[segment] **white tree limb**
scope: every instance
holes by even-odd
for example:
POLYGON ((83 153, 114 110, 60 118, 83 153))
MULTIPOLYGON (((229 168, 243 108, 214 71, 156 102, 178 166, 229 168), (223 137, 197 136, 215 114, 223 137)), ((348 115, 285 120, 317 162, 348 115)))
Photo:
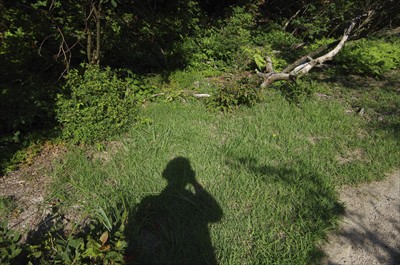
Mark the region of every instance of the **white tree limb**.
POLYGON ((212 96, 209 94, 195 94, 194 92, 193 97, 198 98, 207 98, 212 96))
POLYGON ((267 56, 267 62, 266 73, 263 73, 256 71, 258 75, 263 77, 264 81, 261 85, 262 89, 276 81, 283 80, 290 80, 306 74, 314 67, 317 65, 322 65, 326 61, 331 60, 334 56, 338 54, 339 52, 344 46, 349 37, 351 32, 356 24, 356 20, 353 20, 350 25, 345 31, 341 39, 337 45, 332 50, 325 54, 315 59, 311 58, 311 55, 304 56, 294 63, 299 63, 297 66, 292 64, 287 67, 283 72, 278 73, 274 72, 272 65, 271 59, 267 56), (304 60, 308 59, 308 61, 304 60))

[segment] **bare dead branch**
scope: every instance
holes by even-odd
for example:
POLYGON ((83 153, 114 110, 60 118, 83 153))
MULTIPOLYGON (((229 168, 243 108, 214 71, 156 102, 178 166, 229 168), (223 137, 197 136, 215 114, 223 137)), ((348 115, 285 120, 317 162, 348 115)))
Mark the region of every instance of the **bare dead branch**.
POLYGON ((56 7, 55 1, 56 2, 55 0, 52 0, 49 6, 48 12, 51 13, 56 7))
POLYGON ((338 41, 336 41, 332 43, 324 46, 319 47, 318 49, 307 54, 301 57, 294 62, 287 66, 282 72, 287 73, 288 73, 295 68, 295 67, 304 62, 310 57, 314 57, 326 50, 335 46, 340 42, 338 41))
POLYGON ((307 74, 316 64, 321 64, 326 61, 330 60, 342 49, 350 34, 355 25, 355 22, 353 21, 350 26, 350 27, 346 29, 344 34, 342 38, 335 48, 326 54, 322 56, 321 56, 316 59, 304 64, 298 66, 291 71, 290 74, 295 76, 307 74))
POLYGON ((288 19, 283 27, 283 30, 286 30, 292 20, 294 19, 300 14, 301 10, 300 8, 293 16, 288 19))
POLYGON ((275 73, 275 71, 274 71, 271 58, 268 56, 266 58, 267 65, 266 66, 266 72, 269 73, 275 73))
POLYGON ((312 58, 313 56, 318 54, 325 50, 333 44, 319 48, 319 49, 298 59, 287 67, 282 72, 278 73, 273 72, 272 62, 270 62, 270 58, 267 57, 267 67, 266 73, 261 73, 256 71, 259 76, 263 77, 264 81, 261 85, 262 88, 267 86, 271 84, 276 81, 283 80, 289 80, 297 78, 308 73, 311 69, 317 65, 322 65, 326 61, 331 60, 344 46, 356 24, 356 22, 360 17, 352 21, 349 27, 345 30, 343 35, 341 39, 332 50, 325 54, 315 59, 312 58))
POLYGON ((85 23, 87 23, 89 21, 93 14, 94 10, 91 8, 90 7, 90 12, 89 13, 86 17, 85 19, 85 23))
POLYGON ((212 96, 209 94, 198 94, 195 93, 194 92, 193 97, 198 98, 207 98, 212 96))
POLYGON ((380 31, 376 33, 376 36, 381 37, 387 36, 400 35, 400 27, 395 28, 386 30, 384 30, 380 31))
POLYGON ((44 39, 43 40, 40 45, 38 51, 39 56, 42 56, 41 53, 42 48, 47 39, 51 37, 53 35, 50 35, 48 36, 44 39))
POLYGON ((57 31, 58 31, 62 39, 62 40, 59 47, 59 51, 57 55, 55 57, 56 61, 60 56, 63 56, 63 62, 65 66, 65 68, 63 72, 61 74, 59 78, 60 79, 65 73, 69 71, 69 68, 72 55, 69 47, 68 44, 65 39, 64 35, 62 31, 59 27, 57 27, 57 31))

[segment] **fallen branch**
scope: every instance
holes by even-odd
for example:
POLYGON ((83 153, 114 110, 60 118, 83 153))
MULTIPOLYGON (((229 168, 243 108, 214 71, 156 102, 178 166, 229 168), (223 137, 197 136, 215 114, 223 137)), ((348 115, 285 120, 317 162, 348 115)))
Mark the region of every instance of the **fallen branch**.
MULTIPOLYGON (((212 96, 209 94, 201 93, 203 94, 198 93, 194 93, 190 95, 196 98, 207 98, 212 96)), ((155 97, 162 96, 166 95, 166 93, 162 92, 160 93, 159 93, 151 95, 151 97, 155 97)))
POLYGON ((309 53, 301 57, 291 64, 286 67, 282 72, 284 73, 288 73, 294 69, 297 66, 307 61, 307 59, 311 57, 311 58, 314 57, 328 49, 336 46, 339 42, 340 41, 336 41, 334 42, 320 47, 316 50, 309 53))
POLYGON ((212 96, 209 94, 193 94, 193 97, 198 98, 207 98, 212 96))
POLYGON ((324 46, 300 58, 293 63, 286 67, 283 71, 278 73, 274 71, 271 60, 268 56, 267 59, 267 64, 265 73, 260 72, 256 70, 256 73, 264 79, 264 80, 261 86, 263 88, 271 84, 276 81, 283 80, 293 80, 301 76, 306 74, 313 68, 317 65, 322 65, 326 61, 331 60, 343 48, 351 33, 356 24, 356 22, 360 17, 352 21, 349 27, 345 30, 343 35, 340 41, 330 45, 324 46), (325 54, 315 59, 312 58, 325 50, 334 46, 332 45, 336 45, 332 50, 325 54))
POLYGON ((376 36, 381 37, 397 35, 400 35, 400 27, 396 27, 398 28, 383 30, 376 33, 376 36))

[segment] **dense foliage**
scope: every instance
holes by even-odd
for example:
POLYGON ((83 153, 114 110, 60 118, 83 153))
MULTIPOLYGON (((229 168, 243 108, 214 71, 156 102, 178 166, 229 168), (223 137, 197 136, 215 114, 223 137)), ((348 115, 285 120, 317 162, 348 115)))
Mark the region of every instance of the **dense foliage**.
MULTIPOLYGON (((209 93, 212 97, 204 101, 209 108, 221 111, 231 111, 243 106, 251 106, 265 98, 254 70, 264 71, 268 68, 267 55, 271 58, 275 70, 280 71, 296 59, 320 47, 337 41, 350 21, 356 17, 360 18, 348 44, 334 60, 335 71, 379 77, 386 71, 400 67, 400 43, 398 39, 400 20, 400 2, 389 0, 368 1, 356 0, 323 1, 319 0, 296 1, 260 0, 154 0, 139 1, 119 0, 28 0, 12 1, 0 0, 0 155, 1 173, 14 169, 13 163, 29 159, 29 153, 36 154, 43 136, 55 131, 64 139, 73 143, 92 143, 101 141, 124 131, 128 126, 137 123, 140 108, 149 100, 184 101, 194 92, 209 93)), ((123 263, 123 253, 126 247, 122 233, 123 221, 107 225, 107 231, 99 227, 99 222, 95 221, 86 234, 71 234, 67 237, 60 231, 49 231, 42 241, 20 248, 20 234, 10 231, 3 222, 0 227, 0 262, 10 264, 22 251, 25 259, 43 263, 94 262, 108 264, 123 263)), ((289 102, 298 104, 311 97, 315 89, 315 83, 307 79, 280 83, 273 85, 289 102)))
POLYGON ((342 51, 335 60, 345 71, 357 74, 373 76, 378 77, 392 69, 400 68, 400 41, 397 39, 388 40, 376 39, 369 40, 365 39, 361 39, 351 44, 342 51))
POLYGON ((104 139, 111 135, 115 132, 129 124, 134 122, 136 113, 135 110, 138 104, 144 100, 143 95, 139 93, 141 88, 138 83, 134 78, 120 78, 110 68, 102 69, 97 66, 88 66, 83 68, 83 75, 76 69, 70 71, 66 78, 66 82, 63 88, 63 93, 58 95, 57 104, 57 119, 63 126, 63 134, 65 138, 71 139, 75 142, 92 142, 95 140, 104 139))
POLYGON ((216 94, 211 99, 208 104, 209 107, 222 111, 231 111, 241 106, 252 106, 256 103, 262 100, 263 96, 259 88, 260 83, 257 77, 249 75, 247 76, 237 77, 231 75, 230 76, 224 77, 218 83, 216 94))
POLYGON ((92 219, 85 229, 79 228, 72 231, 65 231, 61 218, 54 218, 48 231, 37 232, 38 234, 33 237, 32 235, 22 242, 21 238, 21 234, 8 228, 5 222, 0 223, 0 262, 5 265, 12 264, 125 264, 124 256, 127 245, 124 234, 125 224, 127 217, 126 213, 111 218, 106 215, 103 209, 99 208, 99 217, 92 219))
MULTIPOLYGON (((360 0, 346 1, 296 1, 230 0, 208 1, 185 0, 161 1, 93 0, 67 1, 24 0, 20 1, 0 1, 0 49, 1 127, 1 131, 12 134, 18 131, 29 131, 46 128, 53 124, 55 100, 61 83, 60 75, 65 75, 69 69, 76 68, 83 62, 118 68, 127 68, 137 73, 157 72, 166 74, 185 67, 212 72, 233 69, 252 69, 263 66, 263 59, 267 53, 272 56, 277 70, 306 51, 305 47, 326 37, 335 38, 339 36, 349 20, 359 15, 365 14, 355 33, 357 37, 385 32, 399 25, 399 3, 387 0, 374 1, 366 4, 360 0)), ((348 67, 353 67, 355 58, 360 53, 350 52, 349 61, 344 61, 349 51, 339 61, 348 67)), ((366 71, 373 75, 392 66, 385 67, 366 71)))
POLYGON ((8 226, 6 222, 0 222, 0 263, 6 265, 12 264, 12 260, 18 256, 21 252, 22 250, 20 246, 19 247, 19 242, 21 238, 21 234, 15 231, 11 230, 8 229, 8 226))

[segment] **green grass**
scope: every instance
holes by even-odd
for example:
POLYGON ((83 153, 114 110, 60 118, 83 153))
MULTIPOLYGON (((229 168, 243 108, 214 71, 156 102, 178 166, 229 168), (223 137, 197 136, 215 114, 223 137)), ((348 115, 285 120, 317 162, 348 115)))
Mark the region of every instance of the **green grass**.
POLYGON ((341 185, 381 179, 389 169, 399 166, 400 151, 396 137, 392 137, 390 131, 369 128, 366 120, 359 116, 346 113, 345 108, 339 101, 313 100, 304 102, 299 107, 289 103, 277 93, 269 92, 267 101, 252 108, 244 108, 234 113, 228 114, 207 111, 201 102, 154 103, 147 106, 142 114, 153 122, 132 129, 118 140, 107 145, 102 151, 73 149, 55 171, 53 195, 61 200, 62 208, 67 211, 73 206, 83 213, 94 215, 100 207, 110 213, 123 207, 128 209, 130 216, 126 229, 126 236, 130 244, 127 254, 140 264, 150 262, 199 264, 206 262, 212 264, 214 255, 219 264, 309 264, 319 260, 322 254, 317 247, 323 240, 327 232, 334 228, 343 209, 338 200, 336 188, 341 185), (184 168, 193 168, 196 179, 210 197, 201 206, 193 194, 193 184, 187 187, 191 192, 171 189, 162 173, 175 157, 187 158, 186 166, 173 167, 171 175, 174 179, 184 175, 184 168), (156 215, 157 231, 150 229, 146 237, 141 229, 146 228, 145 214, 140 214, 149 204, 158 211, 156 215), (138 254, 137 245, 148 243, 154 259, 147 259, 145 250, 138 254), (197 208, 205 209, 214 202, 218 204, 207 214, 202 216, 197 208), (214 216, 220 207, 222 218, 207 219, 208 215, 214 216), (158 243, 168 241, 168 249, 164 246, 158 251, 158 243), (202 235, 188 239, 195 229, 202 235))
POLYGON ((7 217, 17 206, 14 198, 9 196, 0 196, 0 216, 2 216, 0 219, 0 221, 5 221, 2 219, 7 217))

